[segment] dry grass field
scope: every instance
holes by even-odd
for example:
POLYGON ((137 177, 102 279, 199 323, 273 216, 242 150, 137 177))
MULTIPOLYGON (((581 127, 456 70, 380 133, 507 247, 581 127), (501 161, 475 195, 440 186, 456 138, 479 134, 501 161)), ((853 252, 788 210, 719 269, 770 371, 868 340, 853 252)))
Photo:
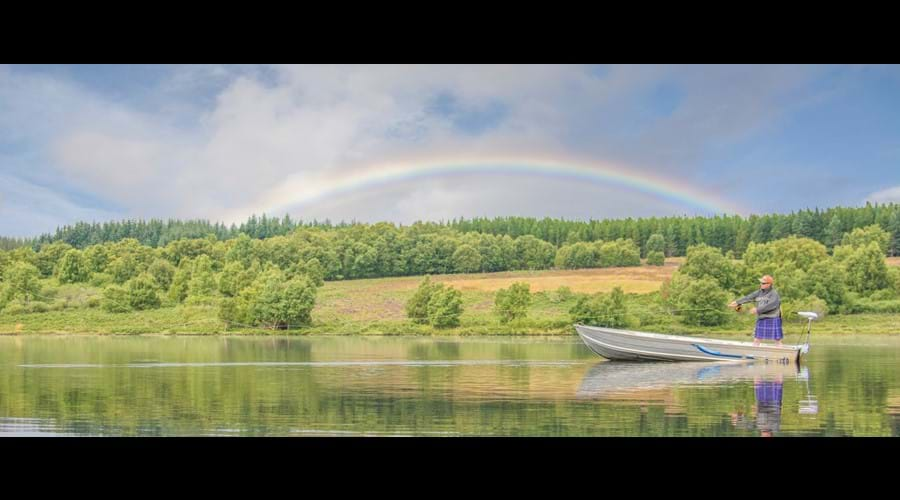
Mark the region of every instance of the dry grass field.
MULTIPOLYGON (((482 314, 490 312, 496 291, 522 281, 529 283, 531 292, 554 292, 562 286, 568 286, 572 292, 582 293, 608 292, 618 285, 627 293, 649 293, 658 290, 663 281, 672 276, 683 258, 666 259, 666 266, 649 266, 570 270, 520 271, 493 273, 437 275, 431 277, 432 281, 446 284, 462 291, 466 314, 482 314)), ((405 319, 405 303, 419 285, 423 276, 403 277, 326 282, 319 295, 313 317, 326 321, 352 318, 353 321, 400 320, 405 319)))

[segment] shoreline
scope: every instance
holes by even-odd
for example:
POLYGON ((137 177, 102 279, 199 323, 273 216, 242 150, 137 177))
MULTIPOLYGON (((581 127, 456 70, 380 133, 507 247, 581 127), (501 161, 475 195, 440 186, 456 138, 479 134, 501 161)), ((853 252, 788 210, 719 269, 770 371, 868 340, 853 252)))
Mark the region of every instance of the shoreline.
MULTIPOLYGON (((238 337, 270 337, 274 336, 293 337, 408 337, 431 338, 456 337, 559 338, 579 338, 574 328, 569 332, 556 330, 536 331, 487 331, 482 328, 473 329, 459 328, 436 331, 397 330, 391 331, 330 331, 326 328, 314 328, 299 330, 273 330, 265 329, 243 330, 175 331, 111 331, 34 330, 24 331, 0 331, 0 336, 8 337, 44 335, 63 336, 99 336, 146 336, 203 337, 231 336, 238 337)), ((634 328, 635 331, 693 337, 704 337, 752 340, 752 330, 725 330, 685 331, 681 329, 673 330, 662 328, 634 328)), ((836 331, 814 328, 810 337, 881 336, 900 336, 900 329, 889 329, 871 328, 858 331, 836 331)), ((783 342, 794 343, 794 339, 805 337, 805 331, 785 331, 783 342)))

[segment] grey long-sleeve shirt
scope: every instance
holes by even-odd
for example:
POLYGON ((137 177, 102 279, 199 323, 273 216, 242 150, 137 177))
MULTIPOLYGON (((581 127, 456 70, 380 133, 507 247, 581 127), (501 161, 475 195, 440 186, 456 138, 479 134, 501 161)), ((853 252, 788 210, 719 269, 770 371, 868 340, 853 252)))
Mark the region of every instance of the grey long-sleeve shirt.
POLYGON ((735 301, 739 305, 752 301, 756 301, 757 314, 758 318, 775 318, 780 316, 780 297, 778 293, 774 288, 770 287, 768 290, 759 289, 754 292, 735 301))

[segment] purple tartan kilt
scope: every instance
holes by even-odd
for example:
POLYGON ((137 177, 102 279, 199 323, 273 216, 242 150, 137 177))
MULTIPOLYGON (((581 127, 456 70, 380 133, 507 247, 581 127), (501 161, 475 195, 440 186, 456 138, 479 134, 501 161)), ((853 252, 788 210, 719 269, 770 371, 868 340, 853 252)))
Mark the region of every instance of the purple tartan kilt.
POLYGON ((781 406, 782 402, 783 383, 769 380, 765 380, 755 383, 755 393, 757 402, 761 404, 776 405, 781 406))
POLYGON ((756 323, 754 336, 756 339, 767 340, 783 340, 782 319, 779 317, 775 318, 759 318, 756 323))

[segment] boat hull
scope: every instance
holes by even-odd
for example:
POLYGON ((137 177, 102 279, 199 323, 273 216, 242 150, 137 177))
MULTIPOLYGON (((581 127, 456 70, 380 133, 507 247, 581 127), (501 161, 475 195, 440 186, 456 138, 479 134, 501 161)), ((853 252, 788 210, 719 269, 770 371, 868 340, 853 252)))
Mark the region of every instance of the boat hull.
POLYGON ((612 360, 645 361, 726 361, 760 360, 768 362, 791 363, 799 362, 802 346, 796 345, 785 345, 781 347, 763 344, 755 346, 750 342, 744 342, 640 332, 582 325, 578 324, 575 328, 584 343, 594 352, 602 357, 612 360))

